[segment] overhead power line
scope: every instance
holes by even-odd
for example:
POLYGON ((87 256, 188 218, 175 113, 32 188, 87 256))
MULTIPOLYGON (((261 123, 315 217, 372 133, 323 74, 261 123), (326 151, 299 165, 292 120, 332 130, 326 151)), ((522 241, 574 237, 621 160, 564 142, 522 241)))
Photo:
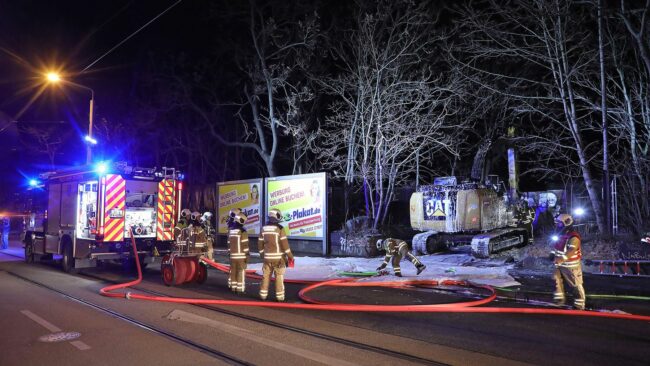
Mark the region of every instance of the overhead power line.
POLYGON ((177 1, 146 23, 131 34, 121 41, 98 58, 83 69, 81 73, 85 72, 106 56, 112 52, 130 39, 166 13, 177 5, 183 1, 181 0, 177 0, 177 1))

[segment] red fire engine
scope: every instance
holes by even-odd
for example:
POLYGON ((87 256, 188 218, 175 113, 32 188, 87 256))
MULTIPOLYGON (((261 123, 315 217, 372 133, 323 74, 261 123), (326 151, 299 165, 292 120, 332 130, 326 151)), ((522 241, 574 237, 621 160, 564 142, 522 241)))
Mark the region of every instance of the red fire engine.
POLYGON ((163 169, 131 167, 124 163, 101 163, 94 167, 85 166, 80 168, 45 173, 40 176, 44 183, 36 188, 45 197, 42 214, 38 215, 38 210, 33 211, 24 235, 25 260, 29 262, 58 255, 62 256, 62 267, 67 273, 79 268, 94 267, 101 260, 128 260, 131 253, 130 235, 133 230, 141 264, 152 263, 161 256, 171 252, 174 242, 174 228, 180 212, 182 184, 182 175, 176 169, 163 167, 163 169))

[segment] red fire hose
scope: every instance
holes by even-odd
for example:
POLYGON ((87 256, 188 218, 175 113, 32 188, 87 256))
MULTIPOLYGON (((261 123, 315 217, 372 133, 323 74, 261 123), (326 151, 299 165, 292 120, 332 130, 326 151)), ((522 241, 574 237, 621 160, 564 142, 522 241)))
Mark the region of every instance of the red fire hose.
MULTIPOLYGON (((532 308, 476 307, 491 302, 496 296, 494 289, 489 286, 475 286, 468 282, 447 280, 443 281, 429 280, 396 281, 386 282, 359 282, 353 278, 324 281, 284 280, 289 283, 310 284, 299 292, 299 298, 308 303, 293 303, 254 301, 209 299, 167 297, 146 295, 128 292, 124 293, 117 293, 111 292, 120 289, 124 289, 139 284, 142 280, 142 273, 140 263, 136 260, 136 265, 138 272, 138 279, 124 283, 107 286, 100 290, 101 295, 109 297, 173 303, 248 306, 278 308, 362 312, 417 312, 440 313, 490 313, 567 315, 635 320, 642 321, 650 321, 650 316, 592 311, 532 308), (405 287, 412 285, 424 285, 428 286, 449 285, 471 286, 491 291, 491 295, 484 299, 458 303, 448 304, 404 305, 376 305, 346 304, 316 300, 308 296, 308 292, 320 287, 328 286, 351 287, 405 287)), ((204 262, 221 271, 228 272, 229 267, 210 260, 206 258, 201 258, 204 262)), ((247 271, 247 277, 258 279, 262 277, 252 271, 247 271)), ((131 238, 135 258, 137 258, 137 250, 133 234, 131 238)))

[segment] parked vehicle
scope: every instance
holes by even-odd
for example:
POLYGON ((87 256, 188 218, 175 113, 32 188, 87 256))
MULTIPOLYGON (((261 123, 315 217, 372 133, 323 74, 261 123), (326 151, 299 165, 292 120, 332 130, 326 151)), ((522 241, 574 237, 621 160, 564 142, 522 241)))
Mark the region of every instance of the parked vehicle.
POLYGON ((67 170, 45 173, 40 176, 43 184, 33 188, 35 194, 39 193, 43 195, 41 207, 34 207, 23 236, 26 262, 32 262, 37 259, 61 255, 63 269, 67 272, 80 268, 96 266, 98 261, 109 260, 128 260, 131 255, 130 235, 133 230, 141 263, 146 264, 161 260, 160 256, 171 252, 175 239, 174 228, 180 212, 182 184, 177 169, 164 167, 160 169, 132 167, 123 163, 113 164, 100 164, 96 167, 85 166, 67 170))

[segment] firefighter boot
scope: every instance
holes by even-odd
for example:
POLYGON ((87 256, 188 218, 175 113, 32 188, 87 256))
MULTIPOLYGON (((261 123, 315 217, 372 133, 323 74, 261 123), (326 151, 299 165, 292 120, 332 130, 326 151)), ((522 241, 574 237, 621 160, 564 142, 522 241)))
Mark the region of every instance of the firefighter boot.
POLYGON ((420 265, 416 266, 417 270, 417 275, 418 275, 423 271, 427 268, 426 267, 425 265, 420 263, 420 265))

